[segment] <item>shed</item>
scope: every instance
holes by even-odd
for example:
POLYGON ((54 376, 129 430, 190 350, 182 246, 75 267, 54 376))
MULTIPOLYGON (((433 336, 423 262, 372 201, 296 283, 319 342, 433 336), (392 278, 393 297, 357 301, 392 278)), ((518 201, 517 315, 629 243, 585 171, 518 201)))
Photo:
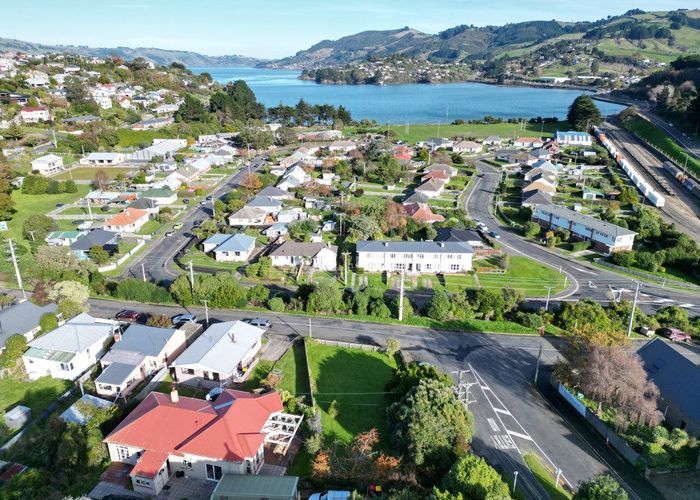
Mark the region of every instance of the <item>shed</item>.
POLYGON ((226 474, 219 482, 211 496, 211 500, 261 500, 265 499, 274 500, 295 500, 297 497, 298 477, 292 476, 239 475, 230 475, 226 474))
POLYGON ((18 405, 4 415, 4 420, 6 425, 12 430, 16 430, 21 428, 29 422, 31 418, 31 410, 29 407, 18 405))

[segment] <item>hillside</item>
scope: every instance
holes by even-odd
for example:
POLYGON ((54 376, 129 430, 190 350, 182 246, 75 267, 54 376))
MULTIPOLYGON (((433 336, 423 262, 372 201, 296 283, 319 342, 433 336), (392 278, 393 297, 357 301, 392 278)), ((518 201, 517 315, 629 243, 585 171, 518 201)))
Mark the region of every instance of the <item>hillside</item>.
POLYGON ((97 57, 101 58, 116 56, 129 60, 140 57, 159 65, 168 65, 173 62, 177 62, 189 67, 207 67, 211 66, 230 67, 242 66, 249 67, 264 62, 259 59, 236 55, 214 56, 203 55, 195 52, 138 47, 134 48, 125 47, 103 48, 96 48, 84 46, 64 45, 48 45, 5 38, 0 38, 0 52, 7 51, 18 51, 30 54, 68 53, 89 57, 97 57))
POLYGON ((569 44, 599 50, 601 55, 619 59, 638 58, 666 63, 679 55, 700 50, 700 10, 646 13, 636 9, 622 15, 596 21, 569 23, 554 21, 532 21, 496 26, 479 27, 460 25, 436 34, 427 34, 408 27, 382 31, 366 31, 334 40, 325 40, 297 53, 293 56, 260 64, 265 67, 278 68, 303 69, 345 65, 395 55, 438 63, 465 63, 502 57, 525 57, 564 40, 569 44))

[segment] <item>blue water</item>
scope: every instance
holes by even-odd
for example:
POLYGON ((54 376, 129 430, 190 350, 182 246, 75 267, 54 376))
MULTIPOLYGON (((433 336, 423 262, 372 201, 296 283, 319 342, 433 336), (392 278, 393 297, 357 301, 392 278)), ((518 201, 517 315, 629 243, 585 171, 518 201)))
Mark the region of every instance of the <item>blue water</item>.
MULTIPOLYGON (((223 83, 240 79, 247 81, 259 100, 267 106, 274 106, 280 103, 294 105, 302 98, 311 104, 323 104, 344 105, 356 120, 364 118, 373 119, 380 123, 446 123, 458 118, 465 119, 474 119, 489 115, 505 118, 514 117, 554 117, 564 119, 571 103, 583 91, 500 86, 472 83, 434 84, 409 84, 380 86, 370 85, 322 85, 298 79, 299 71, 249 68, 190 68, 196 73, 209 72, 216 81, 223 83)), ((612 114, 620 111, 622 107, 615 104, 596 102, 603 114, 612 114)))

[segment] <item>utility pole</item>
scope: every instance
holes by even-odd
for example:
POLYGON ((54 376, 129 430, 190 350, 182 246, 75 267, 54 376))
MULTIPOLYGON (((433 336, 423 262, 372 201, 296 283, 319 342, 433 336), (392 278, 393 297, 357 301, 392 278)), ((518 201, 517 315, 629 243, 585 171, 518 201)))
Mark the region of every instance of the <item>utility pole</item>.
POLYGON ((347 252, 343 252, 344 260, 344 285, 347 289, 348 283, 348 257, 349 253, 347 252))
POLYGON ((93 219, 93 214, 92 214, 90 198, 88 196, 87 201, 87 205, 88 209, 89 217, 92 222, 93 219))
POLYGON ((190 258, 189 265, 189 269, 191 286, 191 290, 193 295, 194 295, 194 276, 192 264, 192 260, 190 258))
POLYGON ((215 199, 213 198, 212 198, 212 211, 213 219, 216 219, 215 199))
POLYGON ((540 344, 537 360, 535 373, 534 378, 534 385, 536 386, 537 384, 541 359, 542 353, 542 347, 540 344))
POLYGON ((639 290, 639 282, 636 282, 635 293, 631 311, 629 321, 627 332, 627 336, 630 337, 632 331, 634 319, 635 312, 638 298, 639 290))
POLYGON ((547 295, 545 307, 545 311, 548 311, 548 306, 549 304, 551 291, 552 287, 548 285, 547 290, 547 295))
POLYGON ((400 279, 400 295, 399 299, 398 320, 402 321, 403 317, 404 289, 405 274, 405 270, 401 270, 400 279))
POLYGON ((516 490, 517 480, 519 472, 517 470, 515 471, 514 472, 514 476, 513 487, 512 491, 514 494, 516 490))
POLYGON ((205 312, 205 321, 208 328, 209 325, 209 321, 208 308, 208 304, 207 300, 204 300, 205 312))
POLYGON ((146 276, 144 263, 142 261, 141 265, 142 273, 142 278, 145 283, 147 281, 146 276))
POLYGON ((308 321, 308 326, 309 338, 312 339, 312 332, 311 319, 309 316, 308 321))
POLYGON ((25 300, 27 299, 26 292, 24 289, 22 280, 15 253, 12 240, 8 238, 8 243, 16 275, 18 286, 21 290, 25 300))

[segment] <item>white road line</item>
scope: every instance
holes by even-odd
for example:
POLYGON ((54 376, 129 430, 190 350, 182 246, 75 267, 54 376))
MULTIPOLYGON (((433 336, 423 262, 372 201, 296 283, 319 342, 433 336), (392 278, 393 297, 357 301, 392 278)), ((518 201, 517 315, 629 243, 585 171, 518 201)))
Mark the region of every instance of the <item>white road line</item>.
POLYGON ((513 431, 509 430, 507 430, 508 434, 514 436, 527 440, 534 441, 529 435, 527 435, 513 431))
MULTIPOLYGON (((509 414, 512 419, 520 428, 524 434, 528 436, 530 440, 537 448, 541 454, 551 465, 554 470, 559 469, 534 439, 531 438, 524 427, 520 423, 514 415, 509 414)), ((484 392, 485 397, 498 417, 504 429, 510 434, 514 432, 507 428, 501 419, 498 410, 496 410, 488 395, 484 392)), ((488 386, 481 376, 476 372, 471 364, 467 363, 472 373, 479 384, 488 386)), ((491 390, 490 391, 501 407, 505 408, 505 406, 498 396, 491 390)), ((562 472, 561 477, 573 491, 573 487, 562 472)), ((521 451, 514 442, 514 444, 520 455, 523 456, 521 451)))
POLYGON ((499 432, 500 430, 500 429, 493 418, 487 418, 487 421, 489 425, 494 432, 499 432))
POLYGON ((580 272, 589 274, 593 275, 597 275, 597 273, 592 271, 587 270, 577 267, 572 268, 580 272))
MULTIPOLYGON (((511 416, 513 415, 507 410, 506 410, 499 408, 495 408, 494 406, 493 410, 496 412, 511 416)), ((495 397, 495 394, 494 395, 495 397)))

